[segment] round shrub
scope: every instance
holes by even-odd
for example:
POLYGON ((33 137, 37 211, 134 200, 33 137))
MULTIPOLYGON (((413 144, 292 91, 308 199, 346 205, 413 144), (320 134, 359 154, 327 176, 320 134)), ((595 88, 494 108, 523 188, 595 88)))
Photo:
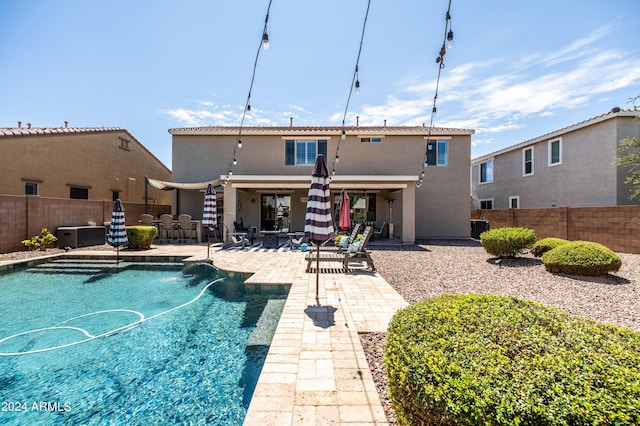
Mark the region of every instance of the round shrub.
POLYGON ((571 274, 589 276, 597 276, 616 271, 621 267, 622 263, 620 256, 608 248, 600 244, 591 242, 579 241, 574 241, 555 248, 543 254, 541 258, 548 272, 571 274))
POLYGON ((535 242, 531 248, 531 252, 534 256, 539 257, 546 252, 561 245, 568 243, 569 241, 564 239, 556 238, 545 238, 535 242))
POLYGON ((444 295, 434 299, 428 299, 397 312, 390 323, 384 357, 387 368, 390 396, 400 425, 588 425, 597 424, 640 425, 640 333, 575 316, 555 308, 513 297, 486 295, 444 295))
POLYGON ((531 229, 512 227, 504 227, 486 231, 480 234, 480 240, 483 247, 490 254, 499 257, 514 257, 529 250, 536 240, 535 232, 531 229))
POLYGON ((127 247, 133 249, 148 249, 152 244, 155 237, 157 236, 158 230, 155 226, 125 226, 128 242, 127 247))

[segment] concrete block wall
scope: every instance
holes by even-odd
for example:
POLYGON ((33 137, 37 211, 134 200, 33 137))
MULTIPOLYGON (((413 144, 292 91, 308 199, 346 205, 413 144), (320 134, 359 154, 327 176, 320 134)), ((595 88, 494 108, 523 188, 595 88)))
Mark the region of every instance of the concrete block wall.
POLYGON ((597 242, 606 246, 617 252, 628 253, 640 253, 640 206, 606 206, 604 207, 561 207, 533 209, 474 210, 471 215, 472 219, 488 220, 491 229, 509 226, 525 227, 535 230, 537 238, 556 237, 571 240, 580 240, 597 242))

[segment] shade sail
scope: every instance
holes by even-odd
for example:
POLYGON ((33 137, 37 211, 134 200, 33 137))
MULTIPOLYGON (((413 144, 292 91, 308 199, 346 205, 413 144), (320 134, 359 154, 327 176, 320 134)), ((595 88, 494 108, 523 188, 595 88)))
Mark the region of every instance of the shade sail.
POLYGON ((219 179, 203 182, 187 183, 183 183, 163 181, 147 178, 149 185, 157 189, 162 190, 184 189, 191 190, 197 190, 206 189, 210 183, 215 187, 221 184, 219 179))

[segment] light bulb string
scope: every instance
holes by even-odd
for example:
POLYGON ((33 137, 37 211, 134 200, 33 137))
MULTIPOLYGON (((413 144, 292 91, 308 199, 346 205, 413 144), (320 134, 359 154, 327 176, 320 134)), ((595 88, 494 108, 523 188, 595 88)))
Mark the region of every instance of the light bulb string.
POLYGON ((250 109, 250 100, 256 74, 258 61, 263 45, 264 35, 267 34, 267 28, 271 5, 273 0, 269 0, 267 11, 265 18, 264 25, 259 44, 256 54, 248 93, 243 111, 236 141, 233 151, 232 158, 229 164, 228 173, 229 177, 232 173, 232 167, 237 164, 237 149, 242 145, 241 139, 242 131, 247 113, 250 109))
POLYGON ((346 117, 348 112, 350 102, 353 92, 354 87, 358 77, 359 66, 359 62, 362 50, 368 15, 370 8, 371 0, 368 0, 366 11, 364 17, 359 47, 356 59, 356 64, 354 70, 350 87, 346 103, 342 121, 340 138, 338 140, 336 148, 335 154, 332 165, 332 170, 331 174, 334 175, 335 173, 335 169, 336 159, 339 159, 338 154, 341 140, 346 131, 345 128, 346 117))
POLYGON ((417 186, 420 187, 425 175, 425 171, 428 161, 428 149, 432 133, 434 118, 437 111, 437 101, 442 70, 445 67, 444 62, 444 56, 446 53, 446 44, 448 40, 448 35, 451 28, 451 12, 450 14, 452 0, 449 0, 448 7, 445 17, 445 24, 443 42, 442 46, 439 52, 439 56, 435 59, 438 66, 438 71, 437 75, 434 95, 429 127, 426 140, 425 149, 424 160, 422 163, 420 176, 417 182, 417 186))

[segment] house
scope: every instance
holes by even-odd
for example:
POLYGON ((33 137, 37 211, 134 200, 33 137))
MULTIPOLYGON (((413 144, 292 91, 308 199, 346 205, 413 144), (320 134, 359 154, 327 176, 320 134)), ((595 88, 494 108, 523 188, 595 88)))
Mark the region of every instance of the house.
POLYGON ((629 170, 615 165, 616 149, 620 140, 630 137, 640 137, 640 120, 636 119, 639 112, 614 108, 609 112, 471 160, 472 209, 540 208, 558 206, 582 207, 638 204, 629 200, 631 185, 624 184, 629 170))
MULTIPOLYGON (((210 180, 226 184, 218 188, 218 196, 223 198, 223 222, 228 229, 233 229, 234 220, 249 230, 278 230, 291 232, 304 230, 307 197, 314 163, 318 154, 326 155, 328 169, 332 176, 331 186, 336 208, 340 192, 346 189, 351 198, 351 220, 372 223, 379 227, 387 223, 386 236, 398 238, 406 244, 422 238, 468 238, 470 214, 468 204, 470 140, 474 130, 420 127, 366 127, 296 126, 280 127, 203 127, 170 129, 173 146, 173 178, 175 182, 200 182, 210 180), (416 186, 424 170, 423 185, 416 186)), ((203 192, 178 190, 178 212, 202 217, 203 192)))
MULTIPOLYGON (((23 127, 21 123, 15 128, 0 128, 0 169, 2 173, 1 195, 26 195, 56 198, 96 200, 114 200, 119 198, 124 202, 145 203, 145 174, 160 179, 171 180, 172 172, 126 130, 119 127, 69 127, 49 128, 23 127)), ((171 205, 172 193, 152 189, 148 193, 149 203, 171 205)))

